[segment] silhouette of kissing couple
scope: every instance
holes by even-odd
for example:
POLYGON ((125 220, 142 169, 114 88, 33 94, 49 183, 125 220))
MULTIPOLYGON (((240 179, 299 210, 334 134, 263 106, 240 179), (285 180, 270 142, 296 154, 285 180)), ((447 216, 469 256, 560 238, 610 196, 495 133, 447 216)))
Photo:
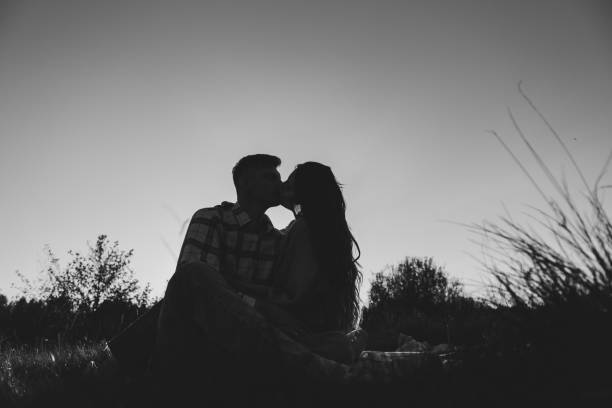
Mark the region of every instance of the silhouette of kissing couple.
MULTIPOLYGON (((163 301, 154 307, 148 321, 154 321, 154 340, 148 363, 164 404, 178 401, 206 400, 215 406, 257 401, 269 404, 305 395, 316 385, 329 388, 374 383, 388 383, 440 370, 440 363, 432 356, 423 354, 385 355, 366 358, 367 333, 356 327, 359 311, 359 247, 347 223, 342 189, 329 166, 314 162, 299 164, 283 183, 277 169, 282 161, 277 157, 265 154, 255 154, 241 158, 231 170, 238 200, 198 210, 193 214, 184 239, 175 271, 167 286, 163 301), (285 229, 277 230, 264 212, 278 204, 291 211, 295 217, 285 229)), ((135 337, 127 331, 111 343, 111 349, 120 361, 134 359, 135 337)))

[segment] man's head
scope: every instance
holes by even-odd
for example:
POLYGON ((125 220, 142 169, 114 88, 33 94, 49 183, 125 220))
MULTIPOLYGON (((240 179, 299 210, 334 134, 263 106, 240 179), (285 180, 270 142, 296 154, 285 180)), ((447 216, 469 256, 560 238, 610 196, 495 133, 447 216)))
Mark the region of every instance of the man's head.
POLYGON ((272 207, 278 205, 280 200, 281 179, 277 167, 280 165, 281 161, 278 157, 265 154, 254 154, 242 158, 237 162, 232 171, 233 179, 236 189, 239 201, 244 201, 255 202, 266 208, 272 207))

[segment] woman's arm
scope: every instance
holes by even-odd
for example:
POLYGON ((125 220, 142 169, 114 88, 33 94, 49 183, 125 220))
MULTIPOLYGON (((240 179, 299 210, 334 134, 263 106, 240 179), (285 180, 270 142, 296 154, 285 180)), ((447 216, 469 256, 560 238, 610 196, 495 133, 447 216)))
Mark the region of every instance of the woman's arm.
POLYGON ((276 288, 271 288, 268 299, 272 303, 287 306, 299 304, 310 294, 315 284, 318 277, 319 270, 306 221, 299 216, 293 223, 291 230, 288 236, 288 242, 283 252, 283 259, 276 272, 278 284, 276 288))
POLYGON ((241 280, 233 278, 227 278, 228 283, 236 290, 250 296, 261 298, 265 298, 269 296, 271 290, 270 286, 259 284, 245 282, 241 280))

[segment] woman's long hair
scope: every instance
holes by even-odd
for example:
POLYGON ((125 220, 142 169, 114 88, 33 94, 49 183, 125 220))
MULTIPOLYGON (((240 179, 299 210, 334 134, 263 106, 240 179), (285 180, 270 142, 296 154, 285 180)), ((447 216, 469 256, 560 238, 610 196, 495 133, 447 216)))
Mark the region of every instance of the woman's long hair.
POLYGON ((301 206, 301 213, 308 225, 318 265, 329 284, 330 290, 320 306, 327 308, 325 315, 331 320, 327 322, 336 329, 352 330, 357 322, 360 307, 359 300, 359 289, 362 277, 357 260, 360 256, 360 249, 346 221, 345 212, 346 207, 341 188, 329 167, 315 162, 307 162, 297 166, 294 172, 296 201, 301 206), (356 249, 357 256, 353 257, 353 249, 356 249))

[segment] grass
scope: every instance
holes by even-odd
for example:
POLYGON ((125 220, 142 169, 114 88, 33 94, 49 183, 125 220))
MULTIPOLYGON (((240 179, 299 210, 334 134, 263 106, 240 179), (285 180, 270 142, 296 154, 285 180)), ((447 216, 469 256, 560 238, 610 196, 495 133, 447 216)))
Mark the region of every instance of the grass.
POLYGON ((533 208, 535 213, 531 218, 538 226, 538 230, 514 220, 509 214, 501 219, 501 223, 488 222, 470 227, 489 241, 492 264, 485 265, 497 284, 498 294, 510 304, 526 307, 553 306, 565 306, 588 307, 593 310, 609 311, 612 304, 612 221, 603 204, 601 181, 612 161, 612 151, 592 185, 588 182, 576 160, 558 133, 522 89, 519 82, 519 91, 530 107, 544 123, 555 140, 561 147, 572 164, 576 174, 585 190, 583 203, 577 202, 565 178, 556 177, 533 146, 510 110, 509 115, 516 132, 533 157, 557 196, 549 196, 497 133, 492 132, 516 163, 546 203, 544 209, 533 208))
MULTIPOLYGON (((503 355, 483 348, 463 351, 445 374, 420 385, 418 389, 411 389, 409 384, 372 388, 360 387, 351 391, 360 395, 350 406, 401 406, 413 401, 417 406, 440 407, 484 407, 611 406, 612 394, 607 386, 579 387, 555 373, 549 365, 536 354, 527 352, 503 355)), ((151 391, 136 380, 122 374, 111 357, 104 350, 104 344, 75 345, 61 350, 53 349, 47 350, 7 348, 0 351, 0 407, 118 407, 151 406, 151 400, 145 397, 151 391)), ((346 399, 341 392, 332 406, 336 408, 346 406, 346 399)), ((205 398, 205 388, 198 391, 205 398)))
POLYGON ((115 362, 105 350, 106 343, 80 344, 62 348, 52 347, 47 349, 4 346, 0 349, 0 406, 5 407, 52 406, 109 407, 120 406, 121 401, 125 399, 126 378, 121 375, 115 362))
POLYGON ((509 115, 518 136, 527 148, 555 194, 548 194, 497 133, 492 132, 545 201, 544 209, 533 208, 535 214, 529 215, 538 228, 516 221, 509 213, 499 221, 469 226, 487 242, 489 262, 484 264, 494 281, 492 287, 497 305, 510 306, 511 316, 519 333, 518 340, 532 348, 528 363, 535 365, 546 377, 541 378, 542 383, 556 384, 559 390, 575 389, 583 395, 605 398, 608 403, 612 400, 610 393, 603 391, 612 389, 609 373, 612 362, 612 352, 609 346, 612 340, 612 221, 603 204, 601 181, 612 161, 612 151, 593 183, 588 182, 576 160, 558 133, 518 84, 520 94, 548 129, 555 142, 560 146, 573 166, 575 173, 583 188, 582 201, 576 199, 577 194, 569 187, 565 178, 556 177, 533 146, 510 110, 509 115))

